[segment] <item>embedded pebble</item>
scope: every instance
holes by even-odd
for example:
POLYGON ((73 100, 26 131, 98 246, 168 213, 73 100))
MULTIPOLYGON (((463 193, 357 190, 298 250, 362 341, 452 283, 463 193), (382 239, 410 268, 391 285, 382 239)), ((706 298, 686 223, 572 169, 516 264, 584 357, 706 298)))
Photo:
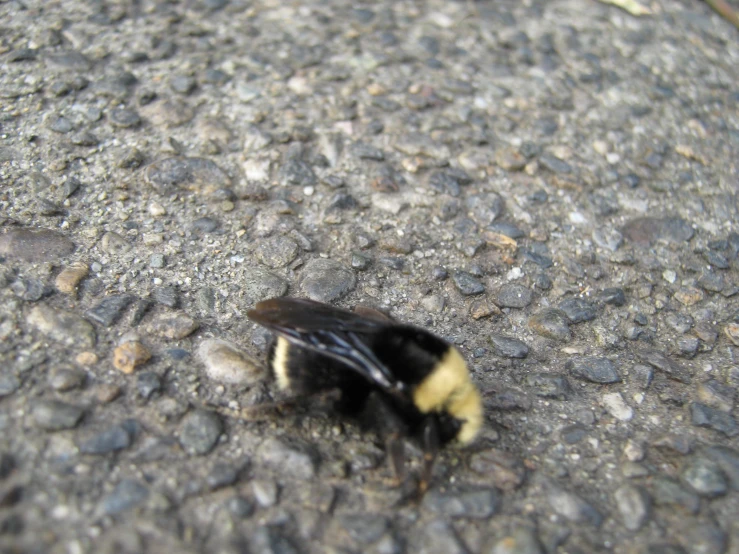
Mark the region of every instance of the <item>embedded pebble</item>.
POLYGON ((633 417, 634 413, 632 408, 626 403, 621 393, 615 392, 617 393, 610 393, 603 396, 602 401, 603 405, 612 416, 621 421, 630 421, 633 417))
POLYGON ((739 346, 739 324, 735 323, 728 323, 724 328, 725 334, 729 339, 735 346, 739 346))
POLYGON ((570 320, 564 311, 552 308, 546 308, 529 317, 528 324, 529 328, 538 335, 555 340, 566 342, 571 339, 571 332, 569 328, 569 324, 570 320))
POLYGON ((53 389, 61 392, 68 391, 80 387, 85 380, 86 374, 83 370, 71 367, 63 367, 55 370, 50 377, 49 384, 53 389))
POLYGON ((32 308, 27 318, 28 323, 46 336, 67 346, 79 348, 90 348, 94 346, 96 339, 95 330, 90 323, 75 313, 59 310, 43 304, 38 304, 32 308))
POLYGON ((170 286, 165 287, 157 287, 152 293, 152 297, 157 303, 174 309, 179 303, 179 295, 176 287, 170 286))
POLYGON ((221 419, 213 412, 202 410, 195 410, 190 412, 184 417, 181 425, 178 439, 181 446, 189 455, 204 455, 211 451, 216 444, 223 430, 223 425, 221 419))
POLYGON ((558 514, 573 523, 586 523, 595 527, 600 527, 604 517, 589 503, 580 497, 574 494, 557 487, 552 486, 548 492, 547 497, 551 508, 558 514))
POLYGON ((516 527, 510 533, 506 534, 483 552, 491 554, 542 554, 546 551, 542 547, 533 530, 526 527, 516 527))
POLYGON ((433 489, 424 496, 423 507, 433 513, 439 514, 447 518, 454 518, 458 517, 478 519, 487 519, 496 513, 500 505, 501 501, 498 493, 492 489, 483 489, 464 491, 450 491, 442 492, 437 489, 433 489))
POLYGON ((596 298, 601 302, 611 305, 619 307, 626 305, 626 298, 623 289, 619 288, 606 288, 599 292, 596 298))
POLYGON ((702 403, 725 412, 731 412, 734 406, 734 399, 736 395, 735 389, 727 385, 725 385, 714 379, 699 384, 697 390, 697 397, 702 403))
POLYGON ((211 379, 217 382, 229 384, 243 385, 252 384, 264 375, 260 364, 234 344, 224 340, 216 339, 209 339, 202 342, 198 349, 198 356, 205 366, 205 373, 211 379))
POLYGON ((692 306, 703 300, 704 294, 702 290, 694 287, 684 287, 675 292, 674 297, 680 302, 686 306, 692 306))
POLYGON ((141 342, 135 341, 130 341, 122 344, 115 348, 113 355, 113 365, 119 370, 126 374, 131 374, 138 366, 142 365, 151 358, 151 353, 141 342))
POLYGON ((558 308, 566 314, 571 323, 575 324, 595 319, 597 312, 597 306, 582 298, 573 297, 565 300, 560 303, 558 308))
POLYGON ((278 491, 278 486, 274 480, 256 480, 251 482, 251 490, 258 505, 263 508, 268 508, 273 506, 277 503, 278 491))
POLYGON ((531 291, 527 288, 521 285, 515 284, 505 284, 499 289, 497 299, 498 305, 502 307, 507 307, 521 309, 526 307, 531 303, 533 296, 531 291))
POLYGON ((713 497, 724 495, 728 489, 728 484, 726 479, 718 464, 704 457, 698 456, 690 460, 684 467, 681 474, 681 479, 697 493, 702 496, 713 497))
POLYGON ((147 500, 150 493, 149 489, 139 481, 131 479, 122 479, 112 492, 103 499, 100 507, 103 514, 108 515, 115 515, 133 508, 147 500))
POLYGON ((639 359, 653 367, 665 373, 671 378, 687 384, 691 383, 691 377, 687 370, 682 366, 669 358, 662 353, 651 349, 644 349, 636 352, 639 359))
POLYGON ((739 428, 735 420, 731 414, 716 409, 698 402, 693 402, 690 406, 692 424, 696 426, 707 427, 720 432, 729 437, 735 436, 739 434, 739 428))
POLYGON ((231 486, 238 481, 240 468, 234 466, 229 464, 218 462, 212 468, 206 478, 207 487, 212 491, 231 486))
POLYGON ((504 491, 511 491, 516 489, 522 485, 526 476, 526 469, 521 460, 509 453, 501 450, 493 449, 489 449, 484 451, 473 454, 470 459, 470 468, 477 473, 489 480, 496 487, 504 491))
POLYGON ((109 111, 109 119, 114 126, 122 128, 129 128, 134 127, 140 124, 141 118, 138 113, 134 110, 126 108, 117 108, 109 111))
POLYGON ((31 408, 33 418, 37 426, 45 430, 54 431, 74 428, 79 422, 84 414, 84 409, 80 407, 56 400, 37 400, 31 408))
POLYGON ((123 312, 134 300, 134 296, 127 294, 122 294, 118 295, 112 295, 105 298, 94 307, 88 310, 86 314, 89 318, 105 327, 110 327, 120 318, 123 312))
POLYGON ((497 334, 491 334, 489 338, 495 349, 497 355, 510 358, 525 358, 529 352, 529 348, 523 341, 497 334))
POLYGON ((418 532, 411 533, 411 551, 420 554, 465 554, 468 552, 459 539, 450 524, 440 518, 427 524, 424 524, 418 532))
POLYGON ((278 475, 299 480, 309 480, 314 476, 317 470, 317 465, 313 455, 305 447, 289 445, 277 438, 268 438, 257 448, 256 457, 259 462, 272 470, 278 475))
POLYGON ((353 290, 356 285, 356 278, 353 272, 341 263, 329 259, 313 258, 306 263, 301 274, 300 287, 302 291, 308 298, 321 302, 330 302, 341 298, 353 290))
POLYGON ((698 512, 700 505, 700 499, 696 494, 685 489, 673 478, 662 475, 658 475, 652 479, 652 496, 656 505, 673 507, 676 506, 689 513, 694 514, 698 512))
POLYGON ((530 387, 535 395, 548 398, 566 399, 572 391, 570 384, 566 377, 560 374, 540 373, 534 373, 526 376, 525 381, 528 387, 530 387))
POLYGON ((17 376, 10 374, 4 373, 0 375, 0 398, 7 396, 12 394, 20 388, 21 384, 20 380, 17 376))
POLYGON ((64 269, 58 274, 55 280, 55 287, 61 292, 67 294, 74 294, 81 280, 89 274, 89 267, 83 263, 75 263, 64 269))
POLYGON ((173 340, 185 338, 199 328, 199 324, 195 320, 185 313, 180 311, 168 311, 154 316, 146 327, 146 332, 162 338, 173 340))
POLYGON ((265 269, 258 266, 253 266, 246 269, 240 282, 240 288, 250 303, 254 303, 270 298, 284 296, 288 289, 288 284, 286 280, 279 276, 265 269))
POLYGON ((134 420, 129 420, 121 424, 115 425, 98 433, 83 441, 79 445, 80 452, 84 454, 99 455, 105 455, 112 452, 128 448, 131 444, 133 436, 136 431, 137 425, 134 420))
POLYGON ((674 243, 680 243, 688 241, 693 237, 694 231, 688 222, 678 217, 662 218, 644 217, 634 219, 626 223, 622 229, 622 233, 626 239, 641 246, 648 245, 656 241, 661 240, 674 243))
POLYGON ((0 254, 30 262, 50 262, 58 260, 67 256, 75 250, 75 244, 65 235, 59 232, 47 229, 13 228, 0 235, 0 254))
POLYGON ((43 296, 48 296, 51 292, 39 279, 24 279, 18 278, 9 287, 12 292, 19 298, 26 301, 33 302, 40 300, 43 296))
POLYGON ((648 521, 650 514, 650 506, 651 502, 649 496, 643 489, 628 484, 622 486, 615 491, 614 498, 615 502, 625 528, 631 531, 637 531, 648 521))
POLYGON ((174 194, 181 190, 196 192, 208 192, 228 188, 231 184, 231 180, 225 172, 212 161, 204 158, 187 158, 173 157, 154 162, 147 167, 144 173, 146 181, 158 192, 162 194, 174 194))
POLYGON ((621 378, 612 361, 607 358, 595 357, 586 357, 568 361, 565 366, 573 376, 595 383, 604 384, 610 384, 620 382, 621 378))
POLYGON ((296 258, 299 252, 299 246, 293 239, 283 236, 275 236, 259 241, 255 253, 258 259, 269 268, 277 268, 286 266, 296 258))
POLYGON ((616 229, 605 227, 597 227, 592 233, 593 241, 602 248, 615 252, 623 245, 623 235, 616 229))
POLYGON ((452 280, 457 289, 462 295, 467 296, 482 294, 485 290, 484 285, 473 275, 465 271, 457 270, 452 273, 452 280))
POLYGON ((380 539, 386 531, 388 527, 388 521, 386 517, 376 514, 366 513, 368 514, 341 514, 337 516, 339 524, 348 534, 354 541, 361 545, 368 545, 373 543, 380 539))
POLYGON ((146 371, 138 374, 136 381, 136 387, 138 395, 145 400, 151 398, 156 393, 160 392, 162 388, 162 384, 160 376, 156 373, 152 371, 146 371))
POLYGON ((715 445, 706 448, 701 452, 706 458, 716 463, 728 480, 732 490, 739 491, 739 451, 730 447, 722 445, 715 445))
POLYGON ((300 187, 315 186, 317 183, 317 178, 312 168, 305 161, 295 158, 291 158, 281 165, 278 171, 278 180, 280 185, 288 187, 300 187))
POLYGON ((496 193, 489 192, 472 195, 465 200, 465 204, 472 220, 479 225, 484 226, 492 224, 502 212, 504 208, 504 200, 496 193))

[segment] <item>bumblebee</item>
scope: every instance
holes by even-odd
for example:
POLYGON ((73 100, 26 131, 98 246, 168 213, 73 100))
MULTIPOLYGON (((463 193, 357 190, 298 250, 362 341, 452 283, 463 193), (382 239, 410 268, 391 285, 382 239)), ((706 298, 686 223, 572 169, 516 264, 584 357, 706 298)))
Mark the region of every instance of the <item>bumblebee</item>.
POLYGON ((380 312, 365 307, 354 312, 306 299, 292 298, 275 298, 259 302, 248 314, 248 318, 274 332, 277 337, 270 348, 268 360, 278 387, 294 397, 311 397, 335 390, 341 391, 335 407, 339 413, 356 419, 365 427, 373 429, 384 442, 398 482, 403 480, 405 467, 404 438, 409 437, 418 441, 424 454, 424 463, 418 490, 423 493, 428 486, 435 458, 440 448, 448 443, 470 444, 480 431, 483 420, 481 397, 469 374, 466 363, 457 349, 439 337, 421 328, 397 322, 380 312))

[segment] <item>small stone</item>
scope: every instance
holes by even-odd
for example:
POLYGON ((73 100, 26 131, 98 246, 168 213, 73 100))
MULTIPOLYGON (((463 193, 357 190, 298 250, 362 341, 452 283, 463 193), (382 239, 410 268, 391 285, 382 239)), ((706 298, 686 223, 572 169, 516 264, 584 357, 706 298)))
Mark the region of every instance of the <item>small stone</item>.
POLYGON ((489 338, 495 349, 497 355, 509 358, 525 358, 529 352, 529 348, 524 342, 517 339, 511 338, 496 334, 492 334, 489 338))
POLYGON ((692 317, 674 312, 670 312, 665 316, 665 321, 672 329, 681 334, 685 333, 690 330, 693 324, 693 319, 692 317))
POLYGON ((507 307, 520 309, 524 308, 530 304, 533 296, 531 291, 525 287, 517 284, 505 284, 499 290, 497 299, 499 307, 507 307))
POLYGON ((342 514, 337 517, 339 524, 355 542, 361 545, 370 545, 380 539, 386 531, 388 527, 388 520, 384 515, 371 514, 342 514))
POLYGON ((258 266, 253 266, 245 270, 240 285, 243 293, 250 304, 271 298, 284 296, 288 289, 288 284, 286 280, 279 276, 265 269, 258 266))
POLYGON ((315 258, 308 261, 302 271, 300 285, 302 292, 310 299, 325 303, 340 299, 353 290, 356 285, 356 278, 353 272, 341 263, 329 259, 315 258))
POLYGON ((568 444, 575 444, 580 442, 587 437, 588 433, 587 429, 578 423, 564 427, 560 431, 560 436, 563 441, 568 444))
POLYGON ((421 299, 420 303, 427 312, 432 313, 441 313, 445 306, 445 298, 439 295, 432 294, 421 299))
POLYGON ((460 270, 452 272, 452 279, 456 287, 461 294, 465 296, 469 296, 481 294, 485 291, 484 285, 474 276, 470 273, 460 270))
POLYGON ((688 513, 694 514, 698 512, 700 505, 700 498, 695 494, 685 489, 674 479, 662 475, 658 475, 652 479, 653 494, 652 494, 655 504, 662 506, 676 506, 681 508, 688 513))
POLYGON ((153 299, 159 304, 166 306, 170 308, 175 308, 179 303, 179 295, 176 287, 170 286, 165 287, 159 287, 155 289, 152 294, 153 299))
POLYGON ((53 230, 45 229, 13 228, 0 236, 0 254, 30 262, 52 262, 68 256, 75 250, 75 244, 63 234, 53 230))
POLYGON ((275 481, 271 480, 256 480, 251 482, 251 490, 258 505, 263 508, 269 508, 273 506, 277 503, 278 491, 278 487, 275 481))
POLYGON ((725 334, 729 339, 735 346, 739 346, 739 323, 732 323, 727 324, 724 328, 725 334))
POLYGON ((240 496, 232 496, 226 503, 226 508, 231 515, 238 518, 248 518, 254 511, 254 507, 252 502, 247 499, 240 496))
POLYGON ((104 252, 113 256, 120 256, 130 251, 132 247, 131 246, 126 239, 114 232, 106 232, 103 236, 100 243, 101 248, 104 252))
POLYGON ((22 383, 18 377, 12 374, 2 373, 0 376, 0 398, 2 398, 11 394, 12 394, 19 389, 22 383))
POLYGON ((644 490, 630 485, 622 485, 614 494, 616 505, 624 525, 629 531, 638 531, 645 524, 649 517, 650 513, 650 498, 644 490))
POLYGON ((115 127, 126 128, 131 128, 141 124, 141 118, 136 111, 128 108, 115 108, 109 112, 109 118, 111 122, 115 127))
POLYGON ((723 384, 714 379, 712 379, 699 385, 697 391, 697 397, 702 403, 725 412, 731 412, 734 406, 735 390, 731 387, 723 384))
POLYGON ((469 216, 474 222, 483 227, 492 224, 504 210, 504 202, 500 195, 490 192, 485 193, 475 194, 468 197, 465 202, 469 216))
POLYGON ((239 468, 233 466, 228 464, 219 462, 215 464, 206 477, 206 481, 208 488, 212 491, 231 486, 238 480, 239 472, 239 468))
POLYGON ((198 329, 199 325, 195 320, 185 313, 180 311, 169 311, 155 315, 146 327, 147 332, 159 337, 172 340, 176 340, 184 338, 191 334, 198 329))
POLYGON ((317 183, 317 179, 313 170, 306 162, 296 158, 291 158, 281 165, 278 171, 278 180, 281 186, 293 187, 298 187, 315 186, 317 183))
POLYGON ((687 463, 681 474, 681 479, 697 493, 702 496, 713 497, 724 495, 728 489, 728 484, 726 479, 718 464, 704 457, 699 457, 694 458, 687 463))
POLYGON ((74 313, 55 309, 44 304, 38 304, 31 309, 26 322, 51 339, 70 347, 87 348, 94 346, 96 338, 94 328, 90 323, 74 313))
POLYGON ((670 218, 662 218, 644 217, 631 220, 622 228, 622 233, 626 239, 641 246, 646 246, 656 241, 661 240, 677 244, 686 242, 692 238, 694 232, 689 223, 682 219, 674 217, 670 218))
POLYGON ((647 349, 636 352, 639 359, 657 369, 664 372, 671 378, 687 384, 691 383, 691 377, 686 369, 679 364, 668 358, 662 353, 655 350, 647 349))
POLYGON ((568 163, 556 157, 546 153, 543 153, 538 160, 540 165, 551 172, 558 174, 567 174, 572 173, 573 169, 568 163))
POLYGON ((54 371, 50 378, 49 383, 52 389, 63 392, 78 388, 83 384, 86 376, 85 372, 76 368, 68 367, 63 367, 54 371))
POLYGON ((106 404, 111 402, 117 398, 121 393, 121 388, 115 384, 107 383, 103 383, 97 387, 95 396, 98 402, 102 404, 106 404))
POLYGON ((299 252, 299 246, 293 239, 283 236, 274 236, 260 241, 255 252, 257 258, 269 268, 277 268, 286 266, 296 258, 299 252))
POLYGON ((172 90, 180 94, 185 95, 189 94, 196 88, 197 84, 193 76, 186 75, 173 75, 170 80, 170 86, 172 90))
POLYGON ((43 297, 48 295, 52 292, 39 280, 35 279, 18 278, 9 287, 12 292, 19 298, 28 302, 35 302, 39 300, 43 297))
POLYGON ((54 431, 74 428, 79 422, 84 414, 84 410, 80 407, 56 400, 38 400, 33 406, 31 410, 35 422, 37 426, 45 430, 54 431))
POLYGON ((633 417, 634 413, 632 408, 627 405, 621 393, 616 392, 604 395, 602 399, 603 405, 612 416, 621 421, 630 421, 633 417))
POLYGON ((75 357, 75 361, 79 364, 85 366, 90 366, 96 364, 99 360, 98 356, 93 352, 81 352, 75 357))
POLYGON ((546 308, 531 316, 528 321, 528 325, 531 330, 537 334, 550 339, 566 342, 571 339, 571 333, 569 327, 570 320, 562 310, 550 308, 546 308))
POLYGON ((123 479, 110 494, 103 499, 101 506, 101 511, 106 515, 114 515, 128 510, 144 502, 150 495, 149 489, 138 481, 130 479, 123 479))
POLYGON ((295 547, 289 538, 279 527, 263 525, 259 527, 249 535, 249 546, 248 550, 241 549, 243 551, 264 554, 299 554, 300 551, 295 547))
POLYGON ((119 319, 125 309, 134 299, 134 295, 124 294, 112 295, 105 298, 94 307, 87 311, 86 314, 89 318, 105 327, 110 327, 119 319))
POLYGON ((612 361, 606 358, 598 357, 587 357, 568 361, 565 366, 573 376, 595 383, 604 384, 610 384, 620 382, 621 378, 612 361))
POLYGON ((547 495, 550 506, 556 513, 573 523, 586 523, 595 527, 600 527, 604 517, 589 503, 578 496, 557 487, 551 486, 547 495))
POLYGON ((739 434, 739 428, 735 420, 731 414, 712 408, 704 404, 697 402, 693 402, 690 407, 691 413, 692 424, 697 426, 710 428, 720 432, 729 437, 735 436, 739 434))
POLYGON ((55 287, 61 292, 67 294, 74 294, 80 281, 89 274, 89 267, 83 263, 75 263, 64 269, 58 275, 55 280, 55 287))
POLYGON ((623 452, 626 459, 632 462, 639 462, 644 460, 645 456, 645 452, 644 448, 642 444, 629 439, 626 444, 623 452))
POLYGON ((478 474, 487 478, 496 487, 504 491, 511 491, 520 487, 524 482, 526 475, 526 469, 521 460, 509 453, 501 450, 493 449, 489 449, 484 451, 473 454, 470 460, 470 468, 478 474))
POLYGON ((503 536, 487 549, 482 551, 490 554, 544 554, 545 550, 542 547, 533 530, 526 527, 516 527, 509 533, 503 536))
POLYGON ((594 242, 597 245, 612 252, 616 251, 623 245, 623 235, 618 230, 606 227, 598 227, 593 231, 592 236, 594 242))
POLYGON ((703 300, 704 294, 702 290, 694 287, 685 287, 675 292, 674 296, 678 301, 687 306, 691 306, 703 300))
POLYGON ((487 519, 496 513, 500 505, 501 501, 498 493, 492 489, 482 489, 466 491, 448 491, 442 492, 438 489, 433 489, 424 496, 423 507, 433 513, 439 514, 446 518, 454 518, 459 517, 477 519, 487 519))
POLYGON ((157 393, 161 391, 162 385, 161 378, 154 372, 150 371, 140 372, 137 378, 136 383, 137 392, 141 398, 147 400, 157 393))
POLYGON ((220 383, 240 385, 251 385, 264 376, 260 364, 250 356, 235 345, 225 340, 209 339, 202 342, 198 349, 198 356, 205 366, 205 373, 211 379, 220 383))
POLYGON ((113 426, 93 436, 79 444, 79 449, 81 453, 95 455, 105 455, 112 452, 128 448, 131 444, 133 436, 137 427, 137 423, 133 420, 130 420, 121 424, 113 426))
POLYGON ((548 398, 566 399, 571 394, 571 389, 569 382, 565 376, 559 374, 537 373, 526 375, 525 381, 526 385, 531 388, 534 394, 541 397, 548 398))
POLYGON ((268 438, 258 447, 256 456, 260 463, 274 471, 277 475, 302 481, 312 479, 316 473, 316 462, 310 452, 302 446, 291 446, 276 438, 268 438))
POLYGON ((61 116, 54 119, 51 124, 50 127, 51 130, 57 133, 64 134, 71 132, 74 128, 72 122, 68 119, 62 116, 61 116))
POLYGON ((146 181, 161 194, 174 194, 182 190, 194 192, 206 192, 227 189, 231 186, 231 180, 226 173, 212 161, 204 158, 195 158, 173 157, 154 162, 147 167, 144 173, 146 181))
POLYGON ((114 350, 113 357, 113 365, 119 370, 126 374, 131 374, 138 366, 143 364, 151 358, 151 353, 143 344, 137 341, 132 341, 121 344, 114 350))
POLYGON ((730 447, 721 445, 715 445, 704 449, 701 454, 708 459, 716 463, 722 471, 725 476, 728 480, 732 490, 739 491, 739 451, 730 447))
POLYGON ((422 525, 418 532, 411 532, 411 543, 409 551, 421 554, 465 554, 468 550, 463 545, 450 525, 442 519, 438 519, 426 524, 422 525))
POLYGON ((223 430, 221 420, 215 413, 203 410, 194 410, 186 415, 183 419, 180 430, 179 439, 180 444, 185 451, 190 455, 204 455, 211 451, 216 444, 223 430))
POLYGON ((498 166, 508 171, 519 171, 524 168, 528 161, 525 156, 518 151, 512 148, 504 148, 496 151, 495 160, 498 166))
POLYGON ((574 297, 564 300, 559 304, 558 308, 564 312, 571 322, 575 324, 595 319, 597 312, 597 307, 589 301, 581 298, 574 297))

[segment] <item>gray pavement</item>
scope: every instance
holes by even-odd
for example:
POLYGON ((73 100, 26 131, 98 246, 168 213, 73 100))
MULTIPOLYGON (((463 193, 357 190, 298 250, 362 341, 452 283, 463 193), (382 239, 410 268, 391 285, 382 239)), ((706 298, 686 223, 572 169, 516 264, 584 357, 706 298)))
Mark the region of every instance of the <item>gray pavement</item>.
MULTIPOLYGON (((648 1, 653 14, 639 18, 592 0, 307 2, 215 0, 5 1, 0 9, 0 551, 45 553, 236 552, 269 553, 739 553, 739 427, 736 420, 739 373, 738 32, 697 0, 648 1), (269 337, 244 316, 259 299, 286 294, 306 296, 342 306, 369 305, 436 332, 459 345, 486 400, 486 429, 468 450, 447 449, 438 462, 430 491, 420 503, 401 503, 376 437, 321 410, 259 408, 279 399, 261 367, 269 337)), ((419 472, 419 450, 410 445, 409 475, 419 472)))

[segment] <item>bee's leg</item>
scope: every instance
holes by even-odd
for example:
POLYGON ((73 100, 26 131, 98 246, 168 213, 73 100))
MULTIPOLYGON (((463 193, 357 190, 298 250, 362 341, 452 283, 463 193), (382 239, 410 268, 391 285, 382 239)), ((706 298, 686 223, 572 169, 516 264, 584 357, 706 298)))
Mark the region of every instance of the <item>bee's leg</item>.
POLYGON ((405 481, 405 451, 404 438, 400 433, 396 432, 385 438, 386 448, 388 457, 393 469, 394 479, 392 484, 395 486, 399 486, 405 481))
POLYGON ((374 429, 385 444, 387 456, 393 472, 392 486, 400 486, 405 480, 405 456, 404 439, 407 435, 407 429, 405 423, 392 404, 382 393, 372 392, 367 397, 361 416, 361 420, 366 427, 374 429))
POLYGON ((419 495, 423 495, 428 488, 432 475, 435 460, 440 448, 440 444, 437 418, 433 415, 429 415, 423 420, 421 431, 421 442, 423 453, 423 467, 418 488, 419 495))

